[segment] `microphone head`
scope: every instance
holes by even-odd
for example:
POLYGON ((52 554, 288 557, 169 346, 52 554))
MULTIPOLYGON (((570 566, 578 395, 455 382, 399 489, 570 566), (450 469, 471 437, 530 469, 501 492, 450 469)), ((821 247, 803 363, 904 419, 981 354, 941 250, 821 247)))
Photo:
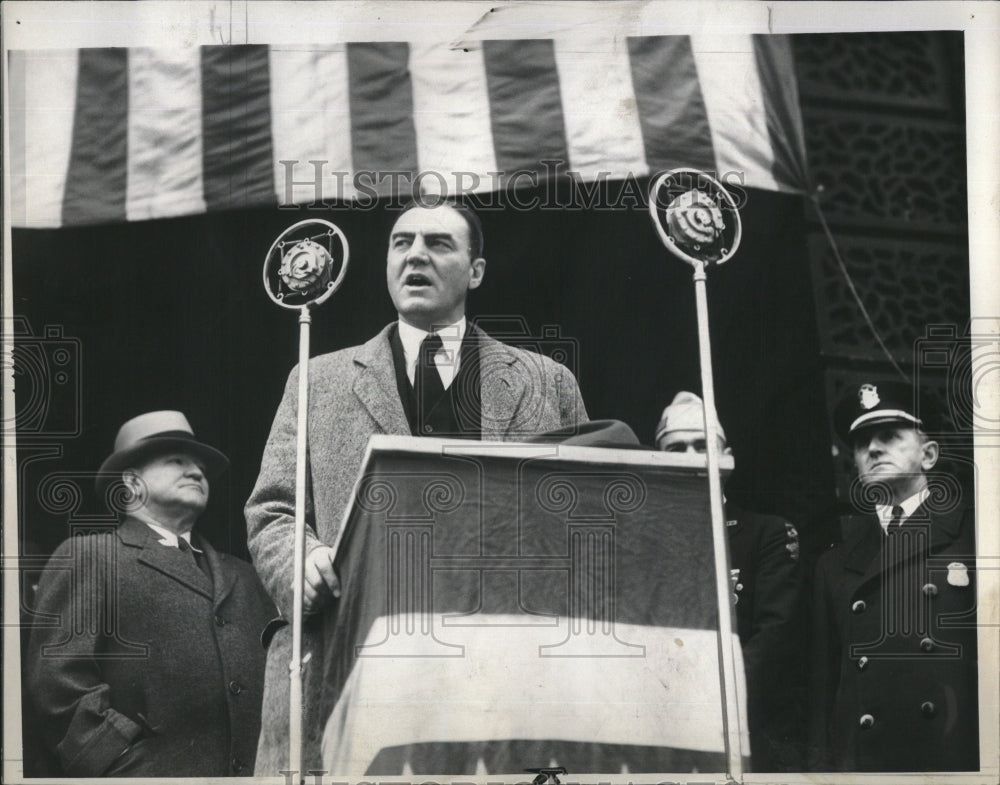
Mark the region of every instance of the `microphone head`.
POLYGON ((673 254, 689 264, 722 264, 733 256, 741 242, 742 228, 739 212, 735 202, 727 190, 707 173, 692 169, 675 169, 660 175, 650 188, 649 207, 651 218, 664 245, 673 254))
POLYGON ((310 219, 295 224, 284 231, 274 242, 265 258, 263 276, 265 289, 272 301, 282 307, 296 309, 320 304, 330 297, 340 286, 346 273, 349 255, 347 239, 338 227, 326 220, 310 219))

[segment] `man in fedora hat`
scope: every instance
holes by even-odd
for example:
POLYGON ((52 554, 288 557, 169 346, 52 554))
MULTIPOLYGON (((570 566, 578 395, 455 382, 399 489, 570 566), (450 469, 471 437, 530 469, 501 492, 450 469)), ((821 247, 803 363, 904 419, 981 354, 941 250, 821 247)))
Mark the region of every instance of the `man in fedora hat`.
MULTIPOLYGON (((481 224, 474 212, 460 202, 445 200, 433 204, 415 201, 403 209, 390 232, 386 262, 387 289, 399 318, 366 343, 314 358, 309 362, 308 481, 304 607, 307 614, 318 614, 339 592, 332 547, 351 495, 370 435, 379 433, 501 441, 522 440, 528 435, 586 422, 587 416, 574 375, 565 367, 544 356, 501 343, 466 321, 466 299, 483 281, 486 265, 481 224)), ((292 370, 265 449, 258 481, 246 506, 249 548, 260 575, 285 619, 291 619, 292 603, 298 369, 292 370)), ((268 650, 265 707, 257 772, 276 776, 288 766, 289 663, 291 655, 291 629, 277 630, 268 650)), ((324 648, 321 617, 306 625, 302 650, 312 663, 304 672, 305 712, 303 758, 305 770, 322 768, 320 745, 328 707, 322 707, 321 660, 336 653, 324 648)))
POLYGON ((129 420, 119 429, 113 452, 103 463, 96 484, 101 498, 124 500, 122 519, 114 531, 77 531, 54 552, 40 580, 29 652, 29 687, 47 744, 59 760, 65 777, 205 777, 252 774, 260 719, 264 658, 260 635, 275 609, 250 565, 216 550, 193 530, 208 501, 209 483, 229 466, 223 453, 196 440, 186 417, 179 411, 156 411, 129 420))
POLYGON ((977 645, 975 621, 974 509, 952 477, 936 469, 940 445, 928 435, 935 431, 935 411, 907 385, 894 382, 867 382, 851 388, 833 412, 836 433, 852 451, 859 482, 852 491, 852 502, 863 511, 842 520, 842 543, 823 554, 817 565, 814 595, 810 764, 814 770, 865 771, 945 771, 978 769, 977 645))
MULTIPOLYGON (((802 574, 799 562, 798 534, 794 526, 781 518, 743 510, 727 499, 725 509, 736 625, 742 649, 747 686, 747 706, 753 771, 785 771, 801 769, 801 737, 793 687, 799 672, 795 655, 801 644, 799 632, 802 574)), ((700 396, 681 390, 664 410, 656 434, 656 445, 661 451, 706 453, 704 406, 700 396)), ((719 451, 730 455, 723 427, 716 421, 719 451)))

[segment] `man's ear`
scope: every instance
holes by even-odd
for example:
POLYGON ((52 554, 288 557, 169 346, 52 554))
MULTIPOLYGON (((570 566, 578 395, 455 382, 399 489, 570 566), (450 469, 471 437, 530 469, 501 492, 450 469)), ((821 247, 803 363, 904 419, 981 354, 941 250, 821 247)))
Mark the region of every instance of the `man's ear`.
POLYGON ((472 274, 467 288, 471 290, 479 287, 482 282, 485 273, 486 261, 484 257, 479 257, 472 260, 471 264, 472 270, 472 274))
POLYGON ((142 491, 143 483, 136 471, 131 468, 123 470, 121 475, 123 484, 135 500, 138 500, 142 491))
POLYGON ((927 439, 922 446, 922 455, 921 466, 924 471, 928 471, 934 467, 938 460, 939 456, 939 445, 937 441, 927 439))

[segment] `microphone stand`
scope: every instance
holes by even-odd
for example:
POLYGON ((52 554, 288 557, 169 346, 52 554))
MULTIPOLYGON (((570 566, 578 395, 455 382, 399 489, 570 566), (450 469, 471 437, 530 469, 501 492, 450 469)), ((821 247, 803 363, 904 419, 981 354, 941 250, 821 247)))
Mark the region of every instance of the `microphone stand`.
POLYGON ((298 783, 305 783, 302 768, 303 710, 303 664, 302 649, 304 614, 305 520, 308 418, 311 309, 328 299, 339 287, 347 270, 349 250, 346 238, 336 225, 320 219, 310 219, 290 226, 275 240, 264 261, 264 285, 269 297, 281 307, 298 310, 299 337, 293 561, 292 648, 289 666, 289 773, 297 777, 298 783), (342 260, 337 278, 331 280, 334 261, 333 239, 338 239, 342 249, 342 260), (316 239, 326 239, 327 247, 320 245, 316 239))
POLYGON ((305 534, 305 502, 309 381, 308 369, 311 319, 309 304, 300 308, 299 320, 299 353, 296 440, 296 461, 293 578, 292 650, 289 666, 290 679, 289 702, 289 770, 298 777, 299 783, 304 782, 302 762, 303 686, 302 649, 303 625, 305 534))
POLYGON ((727 743, 727 777, 738 782, 742 781, 742 739, 739 721, 736 660, 729 574, 728 548, 719 462, 718 430, 717 426, 708 313, 705 264, 700 262, 695 265, 693 277, 698 324, 700 363, 702 387, 707 466, 712 523, 713 543, 719 616, 719 636, 718 641, 723 690, 723 720, 727 743))
MULTIPOLYGON (((706 439, 706 459, 709 489, 719 627, 718 642, 719 665, 722 690, 722 715, 727 767, 726 774, 730 781, 740 782, 743 778, 743 753, 739 711, 738 681, 729 571, 728 542, 726 532, 719 458, 718 429, 716 416, 707 295, 706 268, 709 263, 720 264, 732 257, 741 242, 742 228, 738 210, 731 197, 719 183, 705 173, 692 169, 676 169, 659 176, 650 189, 649 210, 660 238, 670 252, 692 266, 696 305, 703 406, 703 420, 706 439), (733 228, 728 239, 729 246, 711 254, 688 241, 683 243, 673 235, 668 215, 666 230, 659 218, 657 196, 660 190, 672 178, 694 179, 698 183, 710 183, 733 217, 733 228)), ((667 214, 683 197, 691 194, 691 190, 686 190, 683 196, 671 202, 667 214)))

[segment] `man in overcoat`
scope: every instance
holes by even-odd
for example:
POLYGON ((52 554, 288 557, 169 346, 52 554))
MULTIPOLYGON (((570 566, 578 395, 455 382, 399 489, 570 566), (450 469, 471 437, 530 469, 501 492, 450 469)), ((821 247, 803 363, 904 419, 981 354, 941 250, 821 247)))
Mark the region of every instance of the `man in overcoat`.
POLYGON ((103 464, 97 482, 99 496, 107 499, 111 482, 122 482, 127 511, 115 530, 78 530, 54 552, 40 580, 28 656, 29 689, 46 742, 68 777, 211 777, 252 774, 260 721, 264 659, 260 635, 276 611, 250 564, 216 550, 192 528, 208 502, 209 481, 229 466, 224 454, 196 440, 186 417, 178 411, 157 411, 138 416, 120 427, 113 454, 103 464))
MULTIPOLYGON (((402 211, 390 234, 386 270, 388 290, 399 318, 366 343, 314 358, 309 362, 308 483, 304 608, 307 614, 302 654, 313 663, 304 669, 305 708, 303 762, 305 770, 322 768, 320 743, 325 722, 317 676, 323 656, 322 608, 336 597, 340 588, 333 570, 333 543, 351 495, 370 435, 378 433, 509 441, 588 420, 574 374, 548 357, 500 343, 465 321, 466 295, 482 283, 485 270, 482 231, 477 215, 459 202, 415 202, 402 211)), ((291 620, 297 396, 297 367, 291 373, 263 455, 260 475, 246 507, 249 547, 260 576, 285 620, 291 620)), ((264 709, 256 774, 277 775, 288 763, 288 704, 291 627, 286 626, 276 631, 268 649, 264 709)))
POLYGON ((814 770, 861 771, 955 771, 979 769, 974 506, 951 475, 935 471, 940 445, 928 436, 933 427, 932 410, 922 404, 909 386, 893 382, 864 383, 850 390, 834 412, 836 431, 852 450, 859 481, 852 496, 865 511, 842 521, 842 543, 822 555, 817 566, 813 618, 811 766, 814 770))
MULTIPOLYGON (((725 509, 736 626, 741 645, 747 688, 747 706, 753 772, 800 770, 803 735, 798 731, 800 714, 794 689, 801 673, 798 655, 802 645, 801 626, 802 575, 797 531, 791 523, 777 516, 761 514, 742 509, 727 499, 725 509)), ((704 406, 700 396, 681 390, 664 410, 656 434, 657 449, 670 452, 705 452, 704 406)), ((730 453, 721 424, 716 424, 720 452, 730 453)))

